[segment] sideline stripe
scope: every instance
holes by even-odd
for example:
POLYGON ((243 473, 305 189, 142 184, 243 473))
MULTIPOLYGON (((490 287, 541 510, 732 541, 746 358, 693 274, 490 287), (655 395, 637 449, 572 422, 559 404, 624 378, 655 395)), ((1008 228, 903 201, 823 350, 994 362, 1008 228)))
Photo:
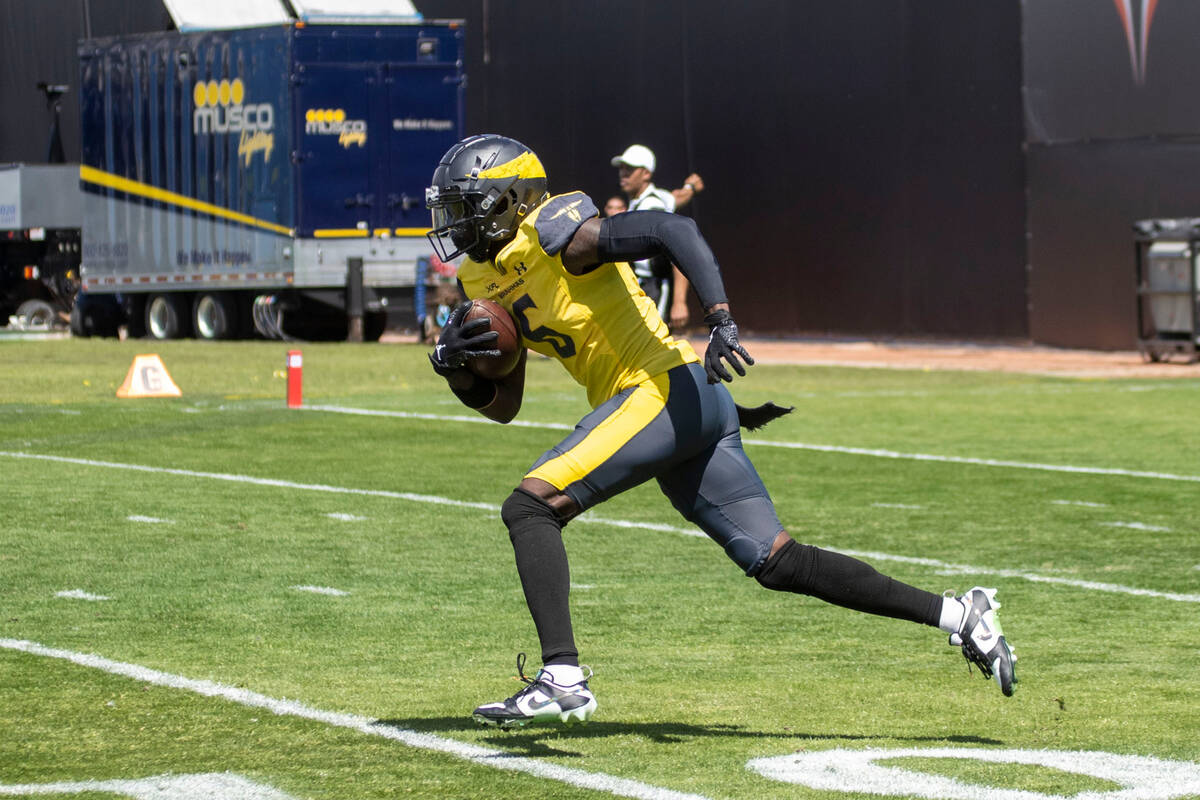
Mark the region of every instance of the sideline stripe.
MULTIPOLYGON (((1119 468, 1087 467, 992 459, 902 452, 883 449, 863 448, 796 442, 785 442, 755 439, 743 439, 744 444, 750 445, 882 458, 1022 469, 1083 474, 1142 478, 1200 483, 1200 475, 1184 475, 1160 472, 1131 470, 1119 468)), ((304 406, 308 410, 347 414, 489 424, 498 424, 482 416, 454 415, 442 415, 407 412, 379 411, 324 405, 304 406)), ((514 426, 558 430, 573 430, 574 426, 555 423, 541 423, 515 421, 508 423, 508 427, 514 426)))
POLYGON ((52 648, 31 641, 0 638, 0 647, 33 655, 62 659, 72 663, 159 686, 188 691, 208 697, 218 697, 244 706, 266 709, 277 715, 301 718, 393 740, 414 748, 436 752, 488 767, 522 773, 591 790, 602 791, 618 796, 651 800, 708 800, 704 796, 675 791, 629 779, 567 767, 439 736, 384 724, 367 717, 346 713, 319 710, 295 701, 277 699, 251 691, 205 680, 192 679, 155 670, 138 665, 110 660, 99 656, 52 648))
MULTIPOLYGON (((199 478, 280 488, 386 498, 463 508, 471 508, 498 514, 501 508, 495 504, 455 500, 437 496, 381 490, 357 489, 318 484, 305 484, 282 480, 232 474, 216 473, 99 461, 79 458, 17 452, 0 451, 0 457, 6 457, 199 478)), ((1098 591, 1166 599, 1179 602, 1200 603, 1200 595, 1163 592, 1119 585, 1047 576, 1007 569, 953 564, 932 559, 826 547, 852 556, 934 567, 945 574, 972 574, 1000 576, 1098 591)), ((590 511, 572 521, 576 523, 607 525, 614 527, 672 533, 707 539, 707 535, 695 528, 685 528, 666 524, 598 517, 590 511)))

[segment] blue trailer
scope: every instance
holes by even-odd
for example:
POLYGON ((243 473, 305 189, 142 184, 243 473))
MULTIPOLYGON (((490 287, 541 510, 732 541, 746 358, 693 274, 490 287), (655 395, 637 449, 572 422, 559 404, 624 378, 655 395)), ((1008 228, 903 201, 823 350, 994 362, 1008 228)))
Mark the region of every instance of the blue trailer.
POLYGON ((430 256, 423 192, 435 164, 463 132, 463 27, 459 21, 416 21, 405 24, 312 24, 301 21, 242 29, 165 33, 86 41, 80 46, 83 219, 82 290, 74 332, 105 332, 121 321, 132 336, 213 338, 287 334, 301 337, 359 330, 368 341, 382 334, 388 311, 412 310, 418 263, 430 256))

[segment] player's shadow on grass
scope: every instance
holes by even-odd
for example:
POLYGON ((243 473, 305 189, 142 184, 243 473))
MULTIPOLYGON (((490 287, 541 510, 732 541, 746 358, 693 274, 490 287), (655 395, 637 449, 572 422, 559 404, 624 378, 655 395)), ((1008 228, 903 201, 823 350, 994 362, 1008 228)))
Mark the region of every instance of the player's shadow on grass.
POLYGON ((681 723, 627 723, 616 721, 593 721, 583 725, 565 726, 554 724, 535 725, 506 731, 495 728, 482 728, 467 717, 444 717, 377 720, 375 724, 426 733, 445 733, 465 731, 484 731, 487 742, 521 756, 559 756, 580 757, 581 753, 557 746, 573 741, 616 736, 639 736, 656 743, 668 744, 681 743, 689 739, 722 737, 737 738, 850 741, 878 741, 987 745, 1003 745, 1002 741, 991 738, 968 735, 934 735, 924 736, 872 734, 816 733, 786 728, 772 731, 750 730, 742 726, 721 724, 705 725, 692 725, 681 723))

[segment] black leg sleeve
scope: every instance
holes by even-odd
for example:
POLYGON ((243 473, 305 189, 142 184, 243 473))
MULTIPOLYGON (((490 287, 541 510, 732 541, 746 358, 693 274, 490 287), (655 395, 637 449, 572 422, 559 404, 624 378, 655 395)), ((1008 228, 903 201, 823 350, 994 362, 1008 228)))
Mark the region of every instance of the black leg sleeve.
POLYGON ((938 627, 942 602, 941 596, 903 583, 880 573, 865 562, 842 554, 799 543, 792 539, 779 549, 763 566, 756 578, 766 588, 814 596, 824 601, 858 611, 907 620, 938 627))
POLYGON ((508 529, 525 598, 539 637, 543 663, 578 664, 578 653, 574 642, 569 606, 570 577, 567 556, 561 533, 562 526, 555 512, 542 499, 517 488, 502 505, 501 516, 508 529))

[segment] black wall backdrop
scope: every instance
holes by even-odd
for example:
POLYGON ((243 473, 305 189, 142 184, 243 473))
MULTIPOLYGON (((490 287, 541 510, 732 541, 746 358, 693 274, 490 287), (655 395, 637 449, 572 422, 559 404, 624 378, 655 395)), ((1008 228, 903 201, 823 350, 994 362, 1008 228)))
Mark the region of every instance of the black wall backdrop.
POLYGON ((1025 101, 1028 144, 1028 195, 1030 334, 1035 341, 1066 346, 1128 348, 1136 342, 1135 278, 1131 223, 1141 218, 1200 216, 1200 103, 1200 51, 1195 44, 1200 25, 1200 4, 1183 0, 1122 0, 1116 3, 1074 0, 1036 0, 1023 3, 1025 101))
POLYGON ((62 99, 62 138, 67 161, 79 161, 78 64, 76 49, 78 41, 89 36, 99 37, 138 32, 167 30, 172 28, 171 18, 161 0, 0 0, 0 116, 0 162, 40 163, 47 159, 51 114, 48 110, 45 95, 36 87, 39 82, 70 85, 70 91, 62 99))
MULTIPOLYGON (((659 183, 674 188, 691 169, 702 173, 709 187, 691 210, 719 255, 742 326, 761 333, 1022 338, 1053 344, 1114 348, 1134 344, 1131 221, 1142 217, 1200 214, 1200 192, 1188 178, 1200 157, 1197 51, 1200 5, 1182 0, 1039 0, 1035 2, 963 3, 952 0, 852 0, 844 3, 800 4, 784 0, 612 0, 571 5, 551 0, 417 0, 426 17, 467 20, 468 129, 506 133, 526 142, 544 158, 555 189, 583 188, 600 201, 618 187, 609 159, 634 141, 659 153, 659 183)), ((75 43, 81 38, 170 27, 160 0, 0 0, 0 104, 0 160, 42 160, 48 119, 36 80, 75 82, 75 43)), ((74 96, 68 96, 63 134, 69 159, 79 154, 74 96)))
POLYGON ((734 309, 743 327, 760 332, 1019 338, 1027 336, 1020 58, 1020 7, 1011 3, 963 3, 950 0, 857 0, 848 3, 804 4, 783 0, 616 0, 582 5, 543 0, 426 0, 419 5, 427 16, 466 18, 468 25, 468 122, 473 132, 501 132, 523 140, 544 158, 554 189, 583 188, 599 201, 618 189, 609 158, 637 141, 658 154, 657 183, 676 188, 691 169, 700 172, 708 185, 691 210, 721 261, 734 309))

